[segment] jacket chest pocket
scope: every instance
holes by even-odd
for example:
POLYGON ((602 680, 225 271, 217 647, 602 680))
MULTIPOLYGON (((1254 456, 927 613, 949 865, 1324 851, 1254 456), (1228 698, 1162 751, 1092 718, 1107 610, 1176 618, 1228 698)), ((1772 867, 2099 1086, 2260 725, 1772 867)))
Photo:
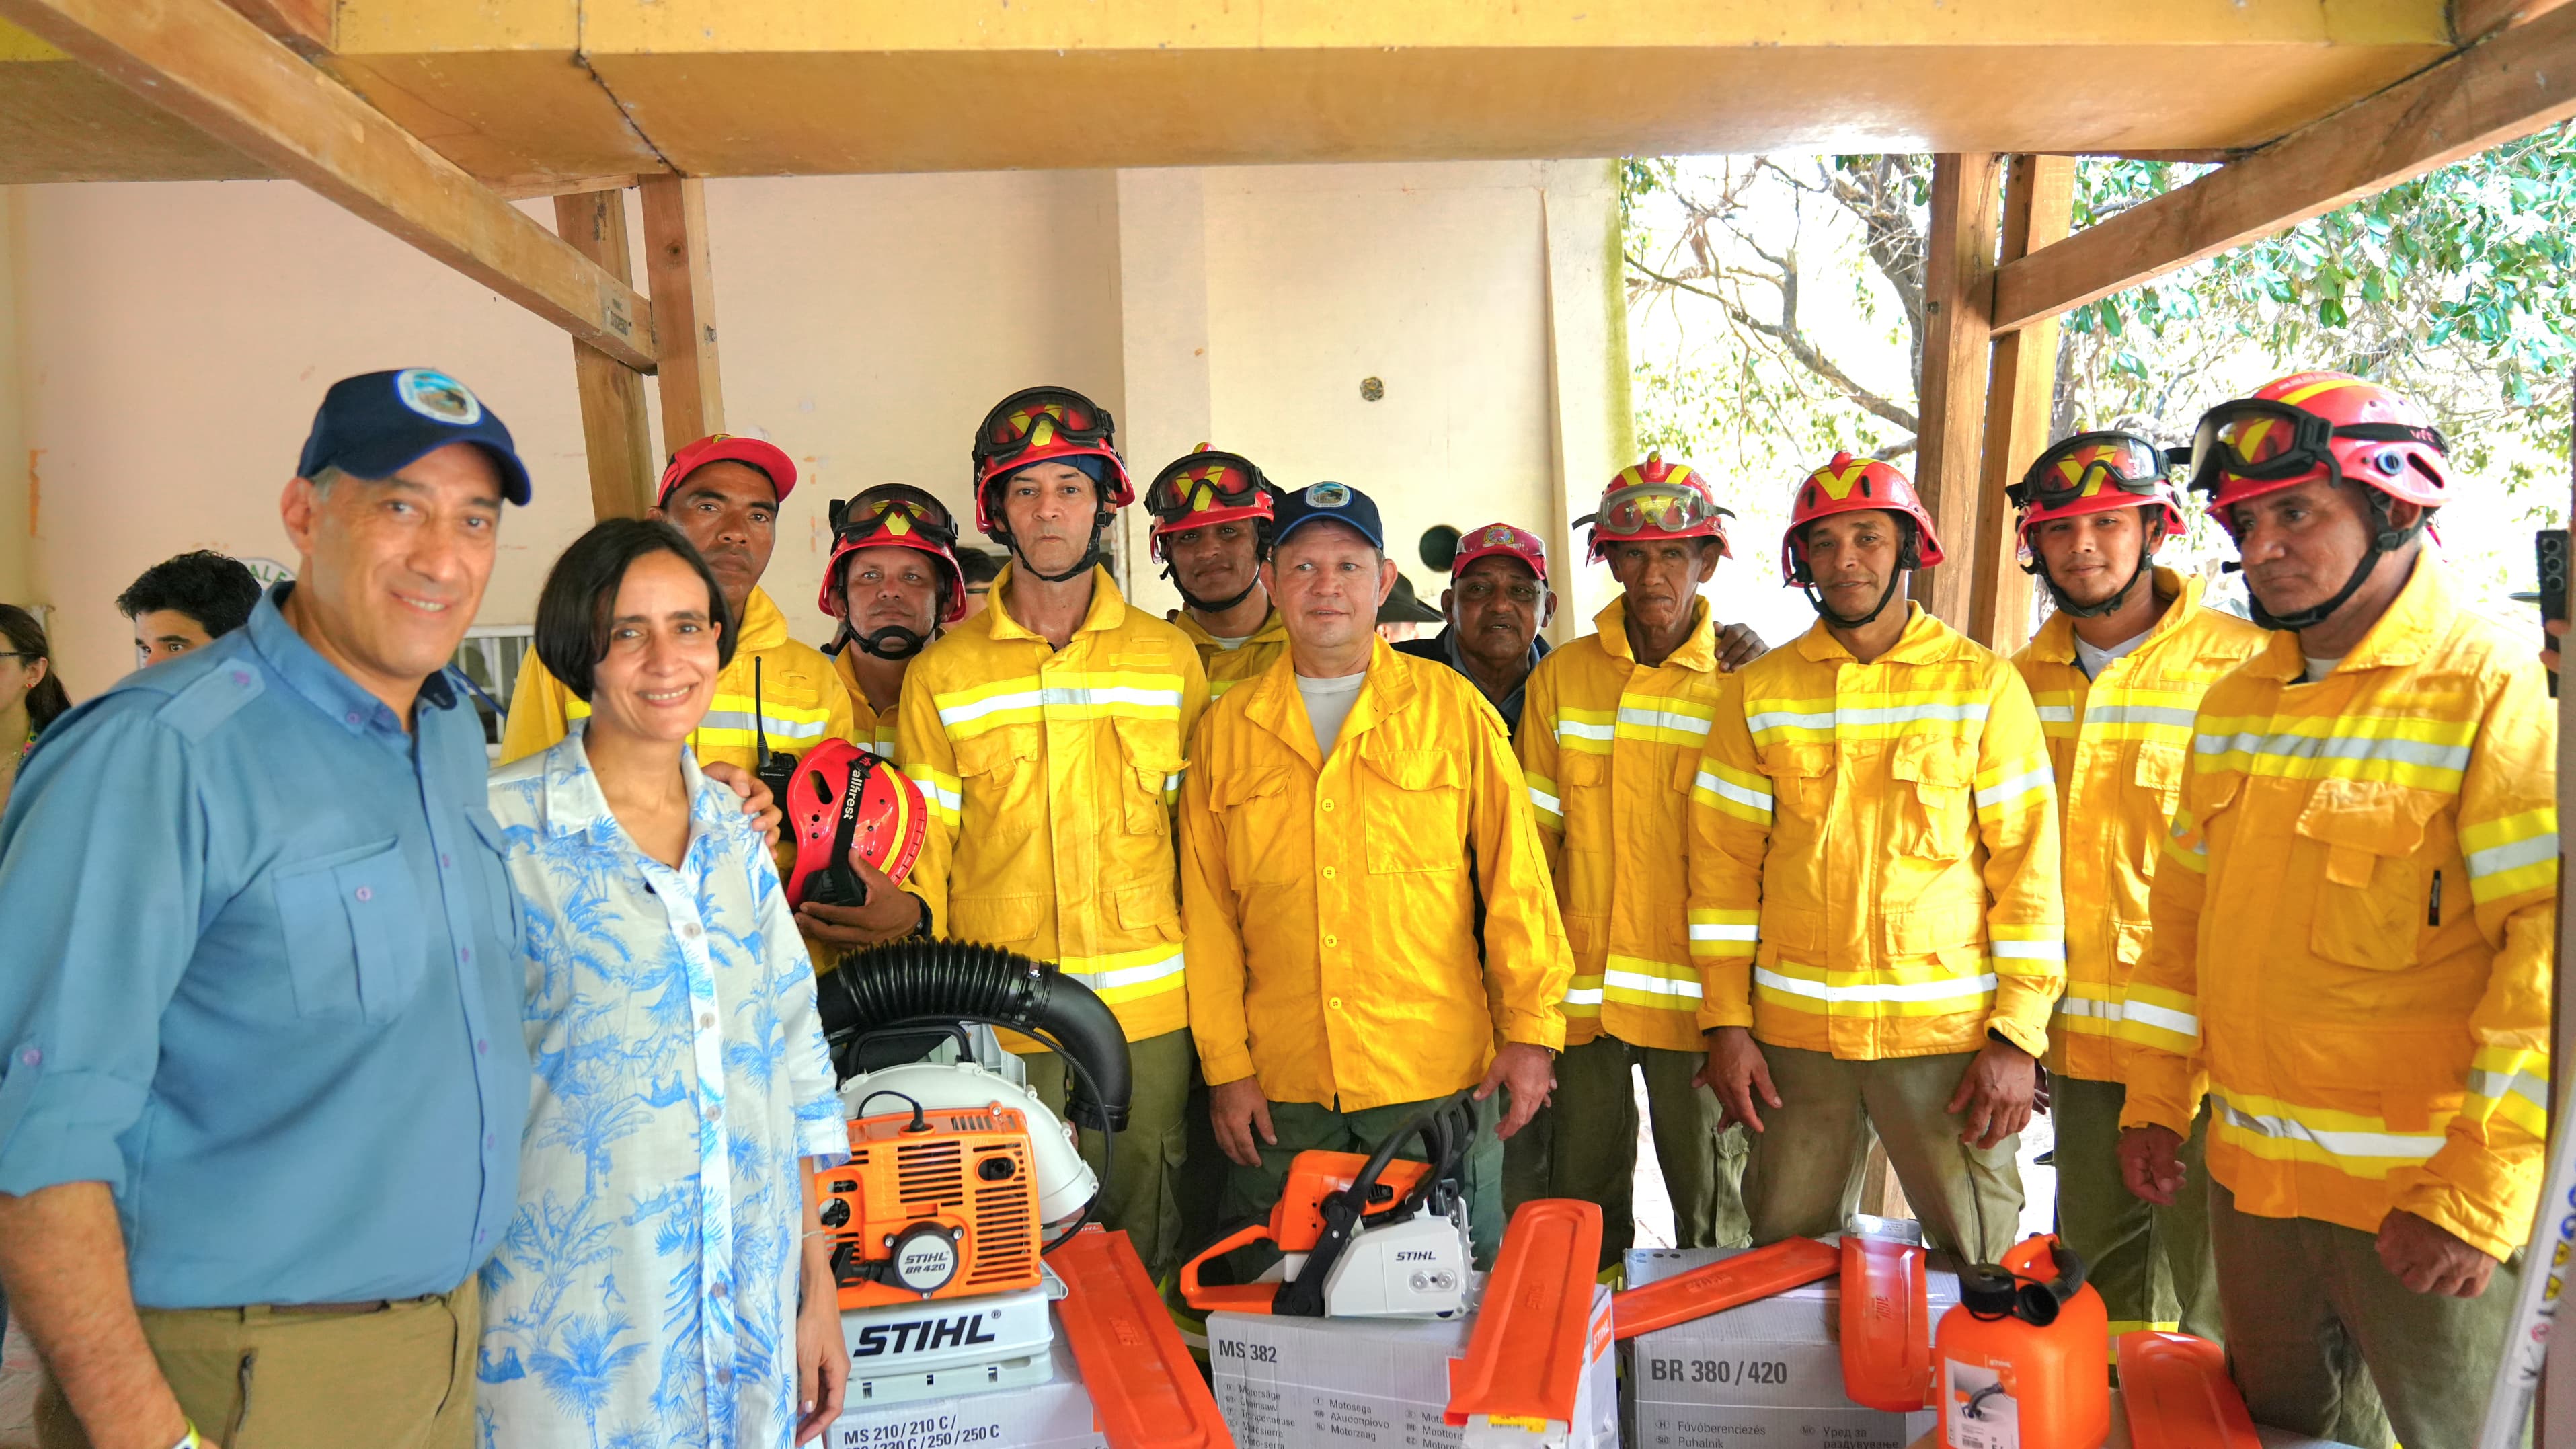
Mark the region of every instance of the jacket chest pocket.
POLYGON ((1949 861, 1967 856, 1975 838, 1972 792, 1975 765, 1973 748, 1967 741, 1948 736, 1914 735, 1896 741, 1889 755, 1889 772, 1897 783, 1891 803, 1890 842, 1897 855, 1920 860, 1949 861))
POLYGON ((1241 883, 1288 884, 1300 878, 1297 860, 1312 852, 1297 850, 1290 836, 1292 811, 1287 772, 1277 768, 1253 768, 1220 773, 1207 782, 1210 808, 1222 824, 1228 874, 1241 883))
POLYGON ((2294 827, 2310 853, 2323 853, 2322 874, 2316 890, 2310 945, 2319 957, 2348 965, 2387 972, 2416 964, 2419 928, 2426 905, 2424 873, 2418 859, 2428 818, 2444 804, 2443 797, 2391 783, 2327 778, 2317 782, 2294 827))
POLYGON ((298 1014, 308 1018, 359 1018, 377 1025, 401 1015, 419 989, 427 952, 422 929, 422 905, 399 841, 389 841, 281 870, 272 881, 298 1014))
POLYGON ((1037 764, 1041 726, 1034 724, 1009 724, 954 743, 954 755, 961 784, 961 796, 967 808, 1010 809, 1022 803, 1020 797, 1031 793, 1041 771, 1037 764))
POLYGON ((1760 751, 1760 768, 1772 781, 1775 817, 1807 821, 1811 830, 1820 830, 1829 804, 1836 755, 1834 746, 1829 745, 1776 745, 1760 751))
POLYGON ((2141 741, 2132 772, 2132 784, 2152 802, 2148 807, 2159 827, 2142 834, 2137 865, 2142 874, 2151 877, 2178 804, 2186 768, 2186 754, 2182 745, 2153 740, 2141 741))
POLYGON ((1463 804, 1465 780, 1460 761, 1449 751, 1439 749, 1373 748, 1362 747, 1366 850, 1373 875, 1453 870, 1463 866, 1465 818, 1463 804))
POLYGON ((1120 720, 1115 721, 1117 782, 1123 829, 1130 835, 1159 835, 1169 830, 1169 797, 1178 790, 1183 762, 1176 721, 1120 720))
POLYGON ((485 886, 482 900, 486 902, 489 926, 494 934, 508 943, 515 954, 525 955, 526 935, 522 906, 507 866, 508 855, 505 832, 487 808, 471 805, 466 812, 470 829, 481 847, 479 867, 485 886))

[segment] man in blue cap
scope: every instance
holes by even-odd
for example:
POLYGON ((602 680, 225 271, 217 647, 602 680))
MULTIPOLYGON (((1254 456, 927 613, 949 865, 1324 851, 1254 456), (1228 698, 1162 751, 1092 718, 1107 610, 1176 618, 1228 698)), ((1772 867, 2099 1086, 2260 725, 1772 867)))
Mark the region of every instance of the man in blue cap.
POLYGON ((1261 574, 1289 635, 1286 655, 1211 706, 1196 734, 1180 800, 1189 1023, 1209 1089, 1214 1134, 1229 1159, 1226 1216, 1266 1214, 1299 1150, 1371 1151, 1424 1106, 1472 1087, 1483 1114, 1464 1166, 1476 1260, 1489 1262, 1501 1234, 1501 1147, 1547 1102, 1573 967, 1523 776, 1500 718, 1465 676, 1441 663, 1400 654, 1377 635, 1374 621, 1396 578, 1374 501, 1342 483, 1322 483, 1290 495, 1277 509, 1274 551, 1261 574))
POLYGON ((503 504, 528 501, 530 480, 502 423, 466 385, 430 368, 349 377, 329 389, 280 506, 299 569, 258 603, 247 626, 93 698, 46 733, 0 822, 0 918, 9 924, 0 1002, 0 1273, 49 1370, 36 1413, 45 1448, 154 1449, 248 1438, 267 1445, 459 1449, 471 1443, 477 1274, 512 1218, 530 1074, 521 1031, 522 931, 485 792, 483 734, 446 665, 474 616, 493 568, 503 504))

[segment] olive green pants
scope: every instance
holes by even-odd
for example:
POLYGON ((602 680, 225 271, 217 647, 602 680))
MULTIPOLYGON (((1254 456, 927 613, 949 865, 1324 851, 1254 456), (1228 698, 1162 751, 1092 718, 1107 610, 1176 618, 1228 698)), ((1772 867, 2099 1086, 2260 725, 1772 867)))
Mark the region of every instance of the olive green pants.
MULTIPOLYGON (((1271 1102, 1269 1112, 1277 1143, 1264 1145, 1254 1133, 1261 1161, 1257 1167, 1228 1163, 1222 1207, 1224 1221, 1237 1224, 1266 1217, 1283 1192, 1292 1161, 1299 1152, 1315 1150, 1369 1154, 1431 1100, 1345 1112, 1324 1104, 1271 1102)), ((1506 1093, 1498 1092, 1477 1107, 1478 1131, 1464 1163, 1474 1267, 1489 1270, 1500 1244, 1504 1222, 1501 1185, 1503 1146, 1494 1135, 1506 1093)), ((1246 1249, 1231 1257, 1239 1281, 1248 1281, 1276 1255, 1246 1249)), ((1414 1136, 1399 1147, 1397 1156, 1422 1161, 1420 1138, 1414 1136)))
POLYGON ((1556 1060, 1552 1101, 1504 1147, 1504 1208, 1507 1215, 1533 1198, 1564 1197, 1596 1202, 1604 1211, 1600 1271, 1619 1266, 1634 1240, 1633 1190, 1639 1125, 1630 1068, 1643 1067, 1656 1158, 1673 1210, 1673 1244, 1680 1248, 1743 1247, 1751 1241, 1740 1184, 1749 1145, 1741 1125, 1718 1131, 1722 1110, 1711 1092, 1693 1082, 1706 1057, 1700 1052, 1638 1047, 1604 1034, 1565 1050, 1556 1060))
MULTIPOLYGON (((228 1449, 468 1449, 475 1441, 474 1394, 481 1321, 478 1283, 472 1280, 446 1295, 398 1301, 368 1311, 253 1308, 140 1312, 143 1332, 184 1414, 207 1437, 228 1449)), ((47 1376, 38 1393, 33 1420, 39 1449, 89 1449, 90 1442, 57 1385, 47 1376)))
POLYGON ((2306 1218, 2265 1218, 2237 1211, 2233 1194, 2213 1181, 2208 1190, 2209 1223, 2231 1371, 2256 1422, 2371 1449, 2472 1449, 2502 1353, 2517 1288, 2522 1254, 2497 1268, 2483 1294, 2473 1299, 2412 1293, 2389 1271, 2378 1257, 2375 1234, 2306 1218))
MULTIPOLYGON (((1109 1228, 1126 1232, 1149 1273, 1158 1280, 1176 1268, 1181 1257, 1182 1225, 1175 1184, 1187 1160, 1186 1108, 1196 1053, 1187 1029, 1129 1043, 1132 1090, 1127 1125, 1114 1134, 1114 1161, 1104 1160, 1101 1134, 1086 1128, 1079 1132, 1082 1155, 1103 1182, 1099 1221, 1109 1228)), ((1070 1074, 1062 1059, 1049 1052, 1022 1057, 1031 1090, 1058 1114, 1064 1110, 1070 1074)))
POLYGON ((1980 1151, 1960 1141, 1965 1119, 1946 1110, 1973 1052, 1859 1061, 1764 1043, 1763 1050, 1782 1106, 1759 1108, 1766 1130, 1755 1135, 1744 1178, 1744 1195, 1754 1243, 1761 1246, 1794 1235, 1818 1236, 1840 1232, 1855 1205, 1873 1132, 1933 1248, 1984 1263, 1996 1263, 2016 1239, 2023 1194, 2017 1163, 2018 1134, 1980 1151))
POLYGON ((2060 1076, 2050 1077, 2058 1197, 2055 1223, 2063 1241, 2083 1258, 2108 1313, 2111 1338, 2140 1329, 2174 1330, 2222 1342, 2214 1269, 2210 1263, 2203 1155, 2207 1126, 2205 1110, 2181 1150, 2188 1180, 2173 1207, 2154 1207, 2130 1193, 2123 1179, 2117 1151, 2126 1089, 2122 1084, 2060 1076))

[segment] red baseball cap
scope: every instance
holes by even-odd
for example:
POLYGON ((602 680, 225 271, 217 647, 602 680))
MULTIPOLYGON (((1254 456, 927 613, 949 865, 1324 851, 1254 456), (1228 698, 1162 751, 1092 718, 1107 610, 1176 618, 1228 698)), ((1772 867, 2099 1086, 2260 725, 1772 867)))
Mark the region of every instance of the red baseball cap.
POLYGON ((703 466, 720 461, 738 461, 759 469, 773 480, 777 499, 782 502, 797 483, 797 471, 791 458, 775 445, 756 438, 718 433, 694 441, 673 454, 659 481, 656 503, 664 502, 681 481, 703 466))
POLYGON ((1494 523, 1470 531, 1461 538, 1453 560, 1452 573, 1453 580, 1477 559, 1495 555, 1508 555, 1518 558, 1531 568, 1536 578, 1544 583, 1548 577, 1545 543, 1537 535, 1504 523, 1494 523))

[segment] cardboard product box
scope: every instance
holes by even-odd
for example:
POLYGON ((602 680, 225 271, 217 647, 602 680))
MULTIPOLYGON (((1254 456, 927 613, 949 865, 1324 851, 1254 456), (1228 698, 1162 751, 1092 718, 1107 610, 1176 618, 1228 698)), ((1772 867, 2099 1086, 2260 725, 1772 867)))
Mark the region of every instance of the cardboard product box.
POLYGON ((1109 1449, 1107 1438, 1095 1429, 1092 1402, 1061 1336, 1052 1345, 1054 1375, 1049 1383, 847 1410, 822 1442, 832 1449, 1109 1449))
MULTIPOLYGON (((2347 1446, 2309 1438, 2257 1425, 2257 1434, 2265 1449, 2352 1449, 2347 1446)), ((2112 1430, 2102 1449, 2131 1449, 2131 1441, 2117 1391, 2113 1390, 2112 1430)), ((1910 1449, 1942 1449, 1942 1439, 1936 1424, 1933 1430, 1918 1440, 1910 1449)))
MULTIPOLYGON (((1745 1449, 1765 1445, 1829 1446, 1833 1449, 1906 1449, 1921 1433, 1938 1428, 1933 1412, 1903 1415, 1860 1407, 1844 1394, 1839 1343, 1839 1287, 1831 1278, 1713 1315, 1635 1337, 1621 1345, 1622 1420, 1631 1449, 1745 1449)), ((1737 1249, 1631 1250, 1626 1263, 1627 1283, 1638 1287, 1733 1256, 1737 1249)), ((1958 1299, 1956 1273, 1935 1269, 1927 1276, 1932 1322, 1958 1299)))
MULTIPOLYGON (((1220 1312, 1209 1315, 1207 1327, 1215 1395, 1239 1449, 1329 1449, 1339 1446, 1386 1446, 1390 1449, 1456 1449, 1464 1432, 1442 1419, 1449 1394, 1449 1363, 1467 1352, 1474 1315, 1451 1321, 1287 1318, 1220 1312)), ((1596 1288, 1589 1341, 1592 1351, 1575 1412, 1572 1449, 1615 1449, 1619 1442, 1615 1369, 1610 1347, 1610 1290, 1596 1288)))

